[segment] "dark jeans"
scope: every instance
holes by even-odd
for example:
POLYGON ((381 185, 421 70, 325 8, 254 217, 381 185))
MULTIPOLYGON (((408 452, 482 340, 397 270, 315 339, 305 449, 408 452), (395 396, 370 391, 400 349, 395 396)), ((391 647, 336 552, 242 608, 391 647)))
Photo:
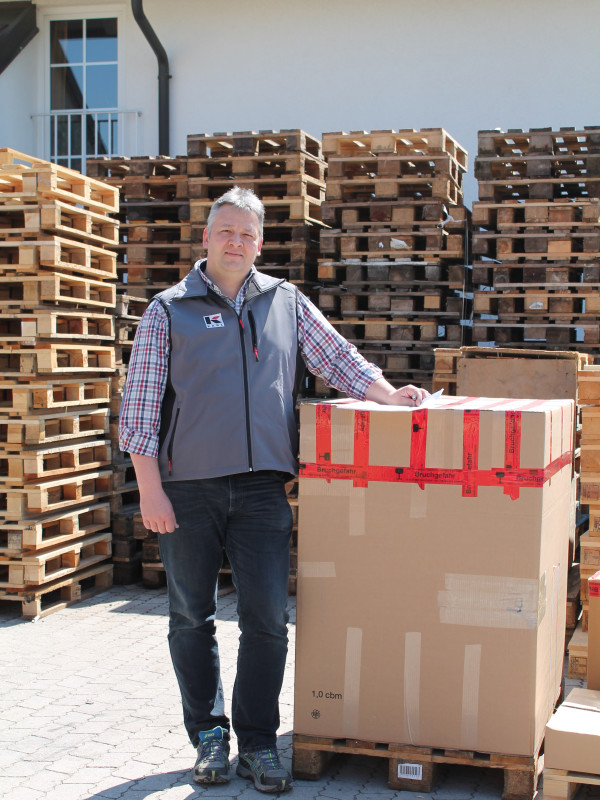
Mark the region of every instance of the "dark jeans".
POLYGON ((274 745, 279 724, 279 699, 287 651, 287 604, 289 569, 289 543, 292 525, 291 510, 286 498, 283 474, 264 471, 195 481, 166 482, 163 486, 173 505, 178 526, 174 533, 159 534, 159 546, 167 577, 170 615, 169 643, 172 660, 181 692, 185 725, 193 745, 198 746, 198 732, 220 726, 229 729, 229 720, 225 714, 215 625, 218 577, 224 549, 230 563, 238 598, 237 605, 240 632, 237 670, 232 699, 232 723, 241 751, 274 745))

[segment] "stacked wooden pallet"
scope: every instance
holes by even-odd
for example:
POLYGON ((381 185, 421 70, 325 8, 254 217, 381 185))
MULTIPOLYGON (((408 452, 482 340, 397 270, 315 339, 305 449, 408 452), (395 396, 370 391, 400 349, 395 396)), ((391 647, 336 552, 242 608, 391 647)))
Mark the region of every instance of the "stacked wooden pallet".
POLYGON ((112 584, 110 513, 112 481, 109 423, 110 384, 114 370, 114 326, 116 255, 110 249, 118 242, 118 222, 109 216, 118 209, 117 192, 111 187, 64 168, 5 149, 0 151, 0 372, 2 403, 0 410, 0 597, 21 602, 24 617, 35 617, 112 584))
POLYGON ((589 601, 588 579, 600 569, 600 366, 587 365, 582 368, 579 377, 581 408, 581 502, 588 510, 588 530, 580 539, 580 595, 582 611, 580 622, 569 644, 569 677, 586 679, 587 673, 587 640, 589 601))
POLYGON ((113 520, 114 579, 118 584, 138 581, 142 574, 142 548, 140 540, 134 534, 134 518, 139 509, 139 494, 131 461, 118 447, 118 418, 131 350, 138 323, 150 298, 160 291, 173 285, 188 273, 191 268, 187 157, 127 157, 90 159, 87 163, 87 173, 118 189, 120 194, 120 240, 118 244, 116 328, 116 365, 111 402, 111 438, 113 446, 114 488, 112 503, 113 520))
POLYGON ((459 346, 462 342, 461 318, 465 315, 465 248, 468 214, 462 202, 462 177, 467 167, 467 152, 443 129, 323 133, 323 150, 328 162, 326 197, 322 212, 324 222, 332 227, 321 232, 321 255, 318 268, 320 308, 340 332, 350 340, 394 382, 412 381, 430 388, 434 368, 432 346, 459 346))
MULTIPOLYGON (((274 266, 271 273, 292 278, 305 277, 312 263, 316 265, 317 222, 307 217, 308 210, 317 217, 320 200, 314 197, 314 185, 324 177, 324 163, 320 157, 320 143, 301 131, 287 131, 280 134, 269 133, 189 137, 190 157, 124 158, 104 158, 88 160, 88 173, 119 189, 121 197, 116 322, 116 365, 111 402, 111 437, 113 446, 114 490, 112 499, 114 580, 125 584, 141 578, 147 588, 162 587, 166 581, 160 558, 157 535, 144 529, 139 512, 139 494, 130 458, 120 452, 118 445, 118 419, 131 348, 138 323, 147 302, 154 294, 178 282, 204 253, 200 242, 212 201, 233 185, 251 186, 262 198, 267 208, 264 251, 269 265, 281 258, 284 267, 274 266), (195 218, 191 226, 188 185, 196 181, 195 218), (290 197, 279 198, 273 186, 280 179, 285 185, 290 197), (294 180, 311 186, 303 193, 294 187, 294 180), (247 183, 249 175, 257 180, 247 183)), ((226 566, 222 575, 222 584, 228 581, 226 566)), ((270 270, 264 262, 260 268, 270 270)))
POLYGON ((191 261, 187 161, 185 157, 161 157, 110 158, 90 159, 87 163, 88 174, 120 189, 120 205, 121 239, 118 247, 120 254, 118 265, 119 289, 134 297, 150 298, 158 292, 175 284, 190 271, 191 261))
POLYGON ((479 183, 479 201, 473 204, 473 224, 474 342, 488 342, 515 347, 541 347, 592 352, 600 345, 600 301, 597 294, 600 283, 600 127, 577 130, 571 128, 498 131, 480 131, 475 173, 479 183))
POLYGON ((321 142, 301 130, 255 131, 192 135, 188 136, 188 165, 192 254, 194 259, 203 257, 202 235, 212 202, 235 185, 253 190, 262 200, 266 208, 262 254, 256 265, 263 271, 301 285, 305 290, 315 278, 321 220, 321 206, 325 193, 325 162, 322 156, 321 142))

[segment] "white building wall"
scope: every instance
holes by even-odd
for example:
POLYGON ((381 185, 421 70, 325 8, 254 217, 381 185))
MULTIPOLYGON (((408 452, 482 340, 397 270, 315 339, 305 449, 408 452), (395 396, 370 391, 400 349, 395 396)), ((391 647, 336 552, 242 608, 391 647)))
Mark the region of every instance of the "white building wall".
POLYGON ((40 98, 37 84, 32 82, 32 77, 38 73, 38 47, 40 36, 38 33, 32 41, 7 68, 0 76, 0 147, 9 147, 30 155, 37 155, 37 147, 34 123, 31 116, 39 109, 40 98))
MULTIPOLYGON (((187 134, 230 130, 302 128, 313 135, 339 130, 444 127, 469 151, 471 166, 477 150, 478 129, 600 125, 600 61, 597 56, 600 7, 598 0, 410 0, 281 0, 144 0, 144 10, 169 55, 171 76, 171 155, 186 153, 187 134)), ((129 3, 76 2, 59 5, 43 0, 37 5, 41 33, 0 77, 0 144, 25 148, 32 141, 30 113, 48 110, 48 21, 52 18, 76 18, 86 13, 119 17, 120 108, 141 111, 137 153, 154 156, 158 148, 157 95, 157 60, 132 17, 129 3), (42 95, 30 84, 36 74, 43 87, 42 95)), ((472 175, 466 181, 466 200, 475 199, 476 187, 472 175)))

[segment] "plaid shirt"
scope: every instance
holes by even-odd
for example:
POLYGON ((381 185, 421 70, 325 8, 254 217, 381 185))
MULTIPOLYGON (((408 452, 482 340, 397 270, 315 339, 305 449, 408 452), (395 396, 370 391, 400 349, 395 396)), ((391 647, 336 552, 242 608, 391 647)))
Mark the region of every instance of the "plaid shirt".
MULTIPOLYGON (((121 450, 132 453, 158 457, 158 448, 161 408, 167 380, 169 349, 167 318, 165 310, 158 301, 150 303, 139 323, 130 359, 128 375, 121 409, 119 429, 119 442, 121 450)), ((327 385, 336 388, 357 399, 364 400, 370 385, 382 375, 382 371, 359 354, 356 348, 345 340, 306 296, 298 291, 298 337, 301 354, 309 370, 324 380, 327 385)), ((196 265, 208 286, 233 308, 240 315, 252 274, 257 270, 253 267, 234 301, 224 295, 196 265)))

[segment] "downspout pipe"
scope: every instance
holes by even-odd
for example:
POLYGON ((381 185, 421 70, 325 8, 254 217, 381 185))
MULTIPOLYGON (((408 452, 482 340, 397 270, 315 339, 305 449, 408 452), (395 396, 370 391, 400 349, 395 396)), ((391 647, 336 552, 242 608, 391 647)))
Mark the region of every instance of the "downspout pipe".
POLYGON ((132 0, 131 5, 134 18, 156 55, 158 63, 158 80, 159 84, 158 97, 159 151, 159 155, 170 155, 170 132, 169 125, 170 107, 169 84, 170 77, 168 56, 144 12, 143 7, 143 0, 132 0))

